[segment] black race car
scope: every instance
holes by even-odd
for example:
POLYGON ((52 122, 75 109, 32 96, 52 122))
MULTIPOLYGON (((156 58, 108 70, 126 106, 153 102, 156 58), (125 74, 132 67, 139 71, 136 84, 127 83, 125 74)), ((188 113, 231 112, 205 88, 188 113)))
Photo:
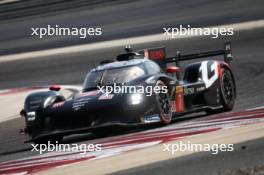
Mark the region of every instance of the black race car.
POLYGON ((183 55, 178 52, 176 56, 169 58, 165 56, 165 48, 144 49, 134 53, 130 48, 126 48, 126 53, 118 55, 116 60, 107 60, 103 61, 95 68, 88 73, 85 79, 82 92, 76 94, 69 99, 65 99, 59 91, 60 87, 51 86, 49 91, 32 93, 26 97, 24 107, 20 113, 25 119, 26 124, 25 131, 31 138, 29 141, 39 142, 61 140, 63 136, 76 133, 91 132, 95 132, 111 126, 119 126, 134 125, 152 123, 158 123, 169 124, 173 118, 190 112, 205 111, 208 113, 213 113, 232 110, 234 105, 236 94, 236 88, 233 74, 229 64, 232 59, 230 43, 225 43, 224 49, 220 50, 183 55), (187 65, 184 72, 179 68, 179 62, 199 58, 216 56, 218 55, 224 55, 224 61, 210 60, 200 61, 187 65), (134 92, 122 91, 112 91, 118 87, 119 89, 133 87, 134 92))

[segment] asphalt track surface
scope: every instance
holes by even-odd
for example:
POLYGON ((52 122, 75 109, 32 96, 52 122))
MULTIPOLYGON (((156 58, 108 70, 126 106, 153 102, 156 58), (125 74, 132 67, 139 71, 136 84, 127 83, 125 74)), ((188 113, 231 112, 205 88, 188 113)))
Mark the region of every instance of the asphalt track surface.
MULTIPOLYGON (((3 34, 0 38, 0 52, 3 54, 23 51, 34 50, 73 44, 91 42, 95 40, 88 39, 82 42, 76 38, 50 39, 45 39, 41 41, 34 39, 28 37, 29 26, 33 25, 58 24, 66 24, 79 26, 84 23, 86 24, 101 25, 105 28, 105 38, 99 38, 96 40, 119 38, 130 36, 142 35, 161 32, 162 27, 179 25, 180 24, 190 24, 194 26, 207 26, 239 22, 251 20, 263 19, 264 4, 263 1, 216 1, 207 0, 201 1, 189 1, 184 2, 168 0, 169 1, 151 1, 146 0, 138 2, 108 7, 97 8, 87 11, 80 9, 79 11, 66 14, 48 15, 40 19, 26 18, 20 21, 16 21, 4 22, 1 26, 0 32, 3 34), (127 10, 132 8, 136 6, 136 10, 127 10)), ((163 45, 167 47, 168 55, 171 56, 175 55, 176 50, 180 50, 184 53, 217 49, 222 46, 223 42, 228 40, 232 41, 234 60, 232 64, 237 84, 237 99, 235 110, 245 109, 264 105, 263 95, 264 91, 263 87, 264 75, 263 47, 264 43, 264 28, 249 30, 237 32, 231 37, 222 37, 218 39, 213 39, 209 37, 199 37, 162 42, 158 42, 136 45, 135 48, 143 48, 163 45)), ((81 84, 88 70, 101 60, 105 59, 114 58, 116 54, 122 52, 124 48, 116 47, 117 48, 106 49, 77 54, 32 59, 6 62, 0 63, 0 89, 51 84, 81 84)), ((229 159, 230 164, 237 167, 242 166, 248 166, 263 161, 263 151, 263 141, 256 140, 249 143, 256 150, 246 150, 245 154, 237 152, 232 153, 232 155, 220 155, 217 157, 212 157, 208 154, 200 153, 179 159, 129 170, 120 174, 127 173, 131 174, 136 173, 147 174, 157 172, 158 167, 166 166, 171 170, 175 169, 177 163, 177 169, 183 174, 187 172, 200 172, 203 174, 210 173, 209 169, 211 167, 226 168, 223 163, 229 159), (254 161, 244 161, 246 155, 254 156, 254 161), (210 166, 206 165, 210 159, 210 166), (204 170, 207 167, 209 171, 204 170)), ((18 134, 18 130, 23 127, 23 119, 15 119, 0 124, 0 162, 38 154, 30 151, 29 145, 23 143, 25 138, 18 134)), ((82 143, 86 139, 94 139, 88 135, 83 138, 71 139, 67 142, 73 142, 82 143)), ((168 174, 172 173, 173 171, 169 171, 168 174)))
POLYGON ((246 0, 223 1, 205 0, 192 0, 188 1, 172 0, 144 0, 138 1, 126 0, 119 4, 111 5, 98 5, 95 7, 85 6, 62 12, 45 13, 34 17, 26 17, 16 18, 12 20, 4 21, 0 21, 0 55, 39 49, 59 47, 82 43, 87 43, 105 40, 109 40, 134 36, 161 33, 163 27, 167 27, 181 25, 190 25, 193 27, 219 25, 245 21, 249 21, 263 18, 263 1, 259 0, 254 0, 249 2, 246 0), (84 40, 77 37, 50 37, 40 39, 37 37, 30 37, 31 31, 30 27, 46 27, 48 24, 53 25, 57 24, 62 27, 101 27, 103 32, 102 37, 88 37, 84 40))
POLYGON ((183 175, 196 174, 210 175, 211 174, 228 174, 232 175, 249 174, 263 174, 263 157, 264 151, 263 147, 264 141, 263 139, 259 139, 237 144, 236 144, 233 152, 229 153, 225 152, 225 153, 222 152, 216 156, 206 152, 193 154, 191 155, 159 162, 148 165, 130 169, 114 173, 114 175, 120 175, 124 174, 128 175, 145 174, 150 174, 157 175, 161 174, 166 175, 179 174, 183 175))

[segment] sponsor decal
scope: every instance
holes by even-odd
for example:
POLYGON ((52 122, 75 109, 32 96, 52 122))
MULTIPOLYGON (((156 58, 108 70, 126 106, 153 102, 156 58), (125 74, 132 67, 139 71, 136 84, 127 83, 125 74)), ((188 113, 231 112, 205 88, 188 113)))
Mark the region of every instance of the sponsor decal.
POLYGON ((153 114, 155 115, 144 116, 144 121, 145 123, 152 122, 159 122, 160 120, 160 118, 158 114, 153 114))
POLYGON ((65 101, 62 102, 54 103, 52 107, 55 108, 56 108, 60 107, 64 105, 65 101))
POLYGON ((183 87, 181 86, 176 86, 176 93, 183 93, 183 87))
POLYGON ((184 95, 189 95, 194 94, 194 88, 189 88, 185 87, 184 90, 184 95))
POLYGON ((78 99, 74 100, 73 104, 72 105, 73 110, 74 108, 74 111, 78 111, 79 110, 83 107, 89 102, 90 98, 80 98, 82 99, 78 99))
POLYGON ((103 94, 97 99, 102 100, 111 100, 114 96, 114 94, 110 94, 104 93, 106 94, 103 94))
POLYGON ((206 89, 203 85, 202 87, 200 87, 196 89, 198 93, 199 92, 204 91, 206 89))
POLYGON ((98 93, 96 89, 95 91, 93 91, 82 93, 78 95, 77 94, 77 98, 85 97, 90 96, 96 96, 98 93))

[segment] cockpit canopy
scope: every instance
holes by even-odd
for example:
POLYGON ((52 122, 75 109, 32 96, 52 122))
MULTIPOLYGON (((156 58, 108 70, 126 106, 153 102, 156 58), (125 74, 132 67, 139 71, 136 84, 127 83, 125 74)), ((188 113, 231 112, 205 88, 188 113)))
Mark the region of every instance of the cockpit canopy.
POLYGON ((84 92, 87 91, 98 88, 96 87, 99 86, 104 86, 109 85, 126 83, 134 80, 146 74, 142 64, 138 64, 140 65, 135 65, 110 69, 96 70, 96 69, 89 72, 86 77, 84 83, 83 90, 84 92))

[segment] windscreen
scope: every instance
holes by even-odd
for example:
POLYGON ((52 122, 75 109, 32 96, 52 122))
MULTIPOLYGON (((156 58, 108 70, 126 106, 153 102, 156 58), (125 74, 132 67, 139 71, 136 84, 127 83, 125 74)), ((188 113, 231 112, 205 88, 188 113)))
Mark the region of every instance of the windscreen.
POLYGON ((94 89, 96 89, 98 85, 99 86, 112 85, 115 83, 118 84, 125 83, 129 82, 144 75, 145 73, 144 69, 139 66, 132 66, 130 67, 125 67, 113 69, 98 71, 93 71, 88 74, 84 82, 84 86, 83 90, 86 91, 94 89))

